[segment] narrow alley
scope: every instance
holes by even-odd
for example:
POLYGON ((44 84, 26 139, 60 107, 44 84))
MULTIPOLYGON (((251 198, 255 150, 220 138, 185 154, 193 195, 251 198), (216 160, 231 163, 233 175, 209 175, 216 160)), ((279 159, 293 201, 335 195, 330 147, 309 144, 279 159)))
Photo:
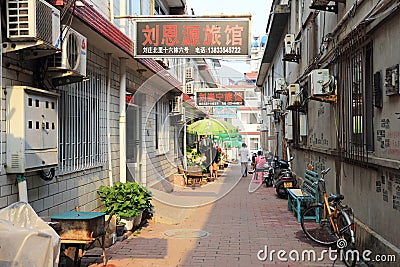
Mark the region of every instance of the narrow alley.
MULTIPOLYGON (((329 249, 319 246, 306 239, 300 225, 292 214, 287 209, 287 200, 277 198, 274 188, 260 187, 255 193, 248 193, 248 187, 250 176, 240 179, 240 165, 230 165, 231 167, 224 171, 217 183, 230 183, 234 185, 231 191, 211 204, 193 208, 182 208, 169 206, 156 202, 156 213, 153 219, 147 226, 143 227, 138 236, 132 236, 115 244, 107 250, 108 266, 128 267, 141 266, 260 266, 268 265, 283 266, 345 266, 339 260, 335 262, 329 259, 329 254, 325 254, 324 260, 318 260, 323 249, 329 249), (284 250, 288 253, 282 258, 287 258, 287 262, 278 260, 277 254, 278 250, 284 250), (308 260, 309 255, 304 252, 314 250, 317 260, 308 260), (296 258, 294 250, 299 253, 299 261, 290 260, 289 256, 296 258), (267 249, 268 257, 264 260, 265 254, 258 251, 267 249), (301 261, 302 253, 305 254, 305 260, 301 261), (162 215, 157 214, 160 210, 162 215)), ((102 266, 101 258, 83 257, 82 266, 102 266)), ((207 185, 202 188, 190 189, 184 189, 189 191, 207 190, 213 185, 207 185)), ((100 250, 94 249, 87 254, 100 254, 100 250)))

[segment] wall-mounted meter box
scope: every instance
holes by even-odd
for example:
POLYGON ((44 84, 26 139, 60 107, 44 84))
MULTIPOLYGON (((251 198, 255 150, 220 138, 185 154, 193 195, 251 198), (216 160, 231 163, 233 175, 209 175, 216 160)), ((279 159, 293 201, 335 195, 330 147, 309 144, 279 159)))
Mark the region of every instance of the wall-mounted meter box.
POLYGON ((40 89, 24 86, 12 86, 6 88, 6 128, 7 148, 6 167, 7 173, 24 173, 28 171, 38 170, 58 165, 58 94, 40 89))

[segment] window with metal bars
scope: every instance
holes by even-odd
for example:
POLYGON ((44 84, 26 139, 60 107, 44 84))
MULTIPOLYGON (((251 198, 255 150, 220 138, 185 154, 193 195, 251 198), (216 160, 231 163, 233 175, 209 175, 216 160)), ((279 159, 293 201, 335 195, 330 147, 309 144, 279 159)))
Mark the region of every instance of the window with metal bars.
POLYGON ((373 141, 373 123, 372 96, 373 92, 372 79, 372 50, 369 44, 357 47, 353 46, 342 54, 339 62, 340 70, 340 79, 339 83, 340 97, 340 112, 343 119, 341 126, 343 130, 341 144, 345 158, 362 162, 366 162, 368 158, 368 151, 374 150, 373 141))
POLYGON ((106 122, 106 78, 104 74, 96 73, 88 65, 88 74, 89 80, 85 82, 75 83, 60 87, 59 110, 59 174, 66 174, 104 165, 107 159, 106 154, 107 150, 106 145, 106 122))

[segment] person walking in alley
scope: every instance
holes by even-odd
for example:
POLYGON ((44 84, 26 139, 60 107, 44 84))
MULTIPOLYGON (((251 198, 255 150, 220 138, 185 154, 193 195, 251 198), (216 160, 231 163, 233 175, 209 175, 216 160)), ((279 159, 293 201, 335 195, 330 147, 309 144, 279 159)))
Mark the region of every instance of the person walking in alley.
POLYGON ((247 172, 248 162, 250 155, 250 153, 245 143, 242 143, 242 147, 239 150, 239 154, 241 165, 241 171, 242 177, 246 177, 247 176, 247 172))

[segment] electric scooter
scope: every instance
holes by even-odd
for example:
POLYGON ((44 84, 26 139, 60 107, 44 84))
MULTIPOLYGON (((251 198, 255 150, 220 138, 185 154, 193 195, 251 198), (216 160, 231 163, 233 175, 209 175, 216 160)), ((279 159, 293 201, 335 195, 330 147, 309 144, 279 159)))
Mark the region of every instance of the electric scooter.
POLYGON ((264 175, 264 180, 266 187, 275 185, 277 179, 281 174, 281 173, 289 168, 289 165, 287 161, 280 159, 276 156, 268 158, 267 163, 268 161, 268 169, 265 176, 264 175))

